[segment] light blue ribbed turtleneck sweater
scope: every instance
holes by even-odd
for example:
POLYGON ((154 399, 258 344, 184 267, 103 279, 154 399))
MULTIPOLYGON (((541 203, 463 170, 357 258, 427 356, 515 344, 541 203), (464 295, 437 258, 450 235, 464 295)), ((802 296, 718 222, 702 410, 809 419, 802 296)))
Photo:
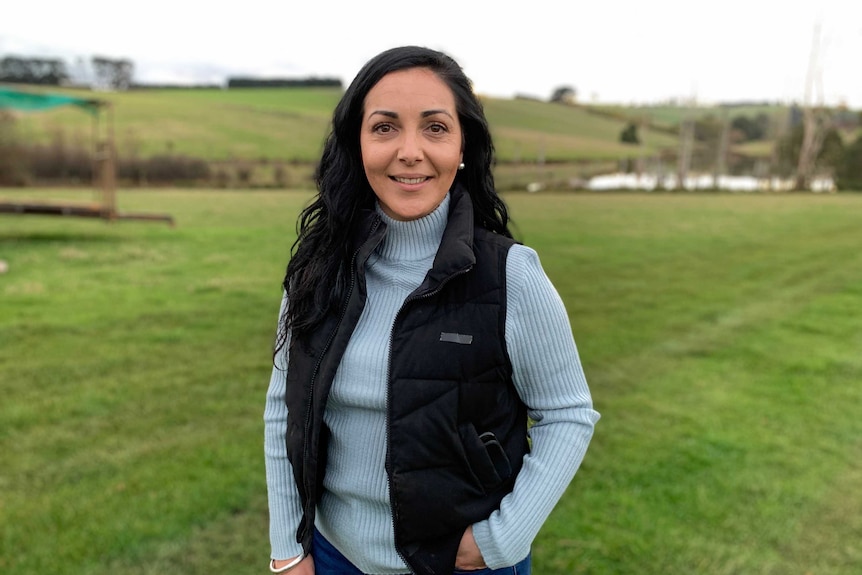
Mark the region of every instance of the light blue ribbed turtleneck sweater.
MULTIPOLYGON (((385 575, 409 572, 395 549, 385 469, 386 437, 386 386, 389 334, 396 314, 406 297, 422 282, 433 261, 447 223, 449 195, 434 212, 416 221, 396 221, 380 213, 387 225, 386 237, 366 263, 367 302, 334 379, 324 418, 331 431, 324 495, 318 509, 316 526, 327 539, 364 573, 385 575)), ((537 532, 568 485, 582 461, 599 414, 592 409, 592 403, 562 301, 544 273, 534 250, 517 244, 511 248, 507 261, 507 300, 506 343, 514 370, 514 382, 535 423, 531 428, 532 452, 527 455, 513 491, 487 520, 474 524, 474 536, 489 568, 509 566, 526 557, 537 532)), ((286 357, 278 357, 272 374, 265 406, 265 454, 269 502, 272 557, 284 560, 302 552, 295 536, 302 512, 284 442, 287 419, 285 403, 286 357)))

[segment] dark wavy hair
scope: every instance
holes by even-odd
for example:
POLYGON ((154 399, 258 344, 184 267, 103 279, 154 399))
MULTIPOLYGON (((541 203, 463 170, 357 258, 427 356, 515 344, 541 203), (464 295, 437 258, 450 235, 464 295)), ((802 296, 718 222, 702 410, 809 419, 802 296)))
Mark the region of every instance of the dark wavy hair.
POLYGON ((375 195, 365 175, 360 148, 360 132, 366 95, 385 75, 396 71, 415 68, 428 68, 444 81, 453 92, 463 135, 463 170, 458 170, 453 186, 461 183, 472 199, 476 225, 510 238, 508 210, 495 190, 492 169, 495 160, 494 147, 483 108, 463 70, 452 58, 441 52, 418 46, 403 46, 384 51, 366 63, 349 86, 334 110, 331 126, 315 176, 318 192, 313 202, 300 213, 297 222, 298 237, 293 245, 283 284, 290 302, 281 320, 280 338, 276 350, 282 347, 289 328, 293 338, 301 339, 312 332, 330 309, 342 301, 350 264, 349 241, 362 210, 374 207, 375 195))

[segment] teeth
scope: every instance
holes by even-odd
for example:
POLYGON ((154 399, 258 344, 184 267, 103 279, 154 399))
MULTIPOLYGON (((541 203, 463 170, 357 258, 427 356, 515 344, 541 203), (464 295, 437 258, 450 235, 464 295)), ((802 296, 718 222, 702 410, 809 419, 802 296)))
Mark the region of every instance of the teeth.
POLYGON ((403 178, 395 177, 396 181, 407 184, 418 184, 424 181, 425 179, 424 177, 412 178, 403 178))

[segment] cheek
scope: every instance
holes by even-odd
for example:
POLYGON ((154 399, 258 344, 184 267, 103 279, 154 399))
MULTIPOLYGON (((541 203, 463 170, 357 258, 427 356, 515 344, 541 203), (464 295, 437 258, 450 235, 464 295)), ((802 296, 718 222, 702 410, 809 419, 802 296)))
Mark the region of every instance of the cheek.
POLYGON ((360 158, 363 166, 367 166, 369 159, 369 148, 364 138, 360 138, 359 147, 360 145, 360 158))
POLYGON ((361 158, 363 166, 366 172, 369 172, 383 169, 385 167, 386 163, 384 156, 375 146, 365 146, 361 144, 361 158))
POLYGON ((374 147, 367 137, 363 129, 363 132, 360 136, 359 143, 360 151, 360 155, 363 165, 367 165, 373 157, 374 153, 374 147))

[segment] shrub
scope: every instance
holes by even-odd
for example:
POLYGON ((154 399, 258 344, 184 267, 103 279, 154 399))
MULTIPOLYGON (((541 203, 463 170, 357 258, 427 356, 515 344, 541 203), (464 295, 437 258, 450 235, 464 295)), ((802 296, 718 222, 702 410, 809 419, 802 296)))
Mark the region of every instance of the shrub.
POLYGON ((836 186, 841 190, 851 190, 862 191, 862 134, 854 142, 845 148, 843 156, 835 171, 836 186))
POLYGON ((76 134, 71 141, 63 130, 58 129, 54 131, 51 142, 47 144, 40 144, 32 145, 26 152, 26 162, 30 176, 38 180, 51 180, 66 183, 72 183, 89 182, 92 178, 93 168, 92 161, 92 155, 80 136, 76 134))
POLYGON ((622 131, 619 138, 620 142, 628 144, 639 144, 640 140, 637 129, 637 125, 633 123, 629 123, 622 131))
POLYGON ((209 166, 204 160, 183 155, 155 155, 142 162, 146 181, 152 184, 174 184, 182 182, 192 182, 209 179, 209 166))
POLYGON ((0 110, 0 185, 11 185, 18 186, 26 184, 26 175, 23 165, 24 155, 23 150, 17 140, 13 115, 0 110))

